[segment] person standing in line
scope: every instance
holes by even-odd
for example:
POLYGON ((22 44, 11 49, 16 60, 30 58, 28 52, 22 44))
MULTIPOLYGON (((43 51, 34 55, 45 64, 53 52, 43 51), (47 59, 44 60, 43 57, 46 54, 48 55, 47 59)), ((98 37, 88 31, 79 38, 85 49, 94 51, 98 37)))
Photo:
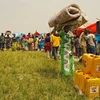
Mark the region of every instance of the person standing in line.
POLYGON ((35 36, 34 48, 34 49, 36 52, 39 48, 39 40, 38 36, 35 36))
POLYGON ((57 31, 54 31, 53 35, 51 36, 50 40, 52 47, 52 56, 54 56, 54 59, 57 60, 57 56, 58 50, 60 45, 61 39, 57 31))
POLYGON ((10 38, 8 33, 6 38, 5 36, 5 40, 6 48, 8 51, 11 47, 11 38, 10 38))
POLYGON ((96 47, 96 51, 97 55, 100 55, 100 39, 97 43, 96 47))
POLYGON ((24 50, 27 51, 28 51, 28 45, 27 40, 25 35, 23 35, 21 39, 21 44, 23 52, 24 50))
POLYGON ((84 55, 82 54, 87 53, 87 50, 86 37, 88 29, 85 29, 84 32, 81 33, 79 37, 79 43, 81 50, 81 54, 84 55))
POLYGON ((42 35, 39 39, 39 49, 40 51, 44 51, 44 41, 45 41, 43 36, 42 35))
MULTIPOLYGON (((50 34, 50 44, 53 36, 54 31, 54 29, 50 34)), ((52 48, 52 43, 51 45, 51 58, 54 57, 53 54, 54 56, 52 48)))
POLYGON ((3 52, 4 50, 5 38, 4 34, 2 33, 1 32, 0 41, 0 48, 3 52))
POLYGON ((73 45, 75 48, 75 53, 78 58, 81 56, 81 51, 79 43, 79 36, 75 36, 74 38, 73 45))
POLYGON ((32 49, 33 38, 31 33, 28 33, 27 38, 28 36, 28 41, 27 39, 28 45, 28 50, 31 51, 32 51, 33 47, 32 49))
POLYGON ((16 51, 17 49, 17 41, 18 43, 17 39, 16 34, 13 34, 12 41, 11 39, 12 45, 12 51, 16 51))
POLYGON ((51 56, 51 47, 50 38, 50 34, 49 32, 45 38, 44 43, 44 47, 46 54, 47 52, 47 57, 50 58, 51 56))
POLYGON ((28 43, 28 49, 29 51, 33 51, 32 44, 33 46, 33 39, 31 35, 27 41, 28 43))
POLYGON ((96 54, 96 39, 95 35, 91 33, 91 31, 89 29, 88 34, 86 37, 88 43, 89 53, 96 54))

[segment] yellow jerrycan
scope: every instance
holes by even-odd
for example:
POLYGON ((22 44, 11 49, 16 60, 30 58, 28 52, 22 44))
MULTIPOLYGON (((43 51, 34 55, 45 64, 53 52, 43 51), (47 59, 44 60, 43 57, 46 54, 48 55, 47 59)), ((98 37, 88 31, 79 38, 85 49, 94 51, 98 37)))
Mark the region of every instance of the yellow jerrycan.
POLYGON ((88 74, 82 73, 84 74, 80 74, 80 78, 79 85, 78 85, 80 90, 84 93, 85 91, 86 83, 86 79, 90 77, 92 75, 88 74))
POLYGON ((95 98, 96 97, 100 96, 99 93, 100 95, 100 79, 99 78, 95 78, 92 77, 88 78, 87 77, 85 90, 85 95, 91 99, 95 98))
POLYGON ((76 70, 74 74, 74 84, 77 88, 79 84, 80 79, 79 81, 79 79, 81 74, 82 74, 84 73, 80 70, 76 70))
POLYGON ((91 73, 93 77, 97 77, 100 78, 100 56, 95 56, 93 62, 93 67, 91 69, 91 73))
POLYGON ((86 53, 84 53, 82 57, 82 67, 81 68, 84 73, 89 74, 90 74, 91 70, 91 69, 93 66, 93 60, 95 55, 86 53))

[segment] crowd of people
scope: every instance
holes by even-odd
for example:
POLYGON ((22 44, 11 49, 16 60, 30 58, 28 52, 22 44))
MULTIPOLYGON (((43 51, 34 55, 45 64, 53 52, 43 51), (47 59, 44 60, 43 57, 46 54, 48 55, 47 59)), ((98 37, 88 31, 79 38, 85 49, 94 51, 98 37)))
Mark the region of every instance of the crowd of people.
POLYGON ((84 32, 81 33, 80 36, 75 36, 74 39, 74 43, 76 55, 77 57, 81 57, 83 54, 84 53, 89 53, 97 55, 100 55, 100 41, 97 41, 97 40, 95 36, 90 30, 86 28, 84 31, 84 32))
POLYGON ((16 36, 16 34, 13 34, 12 38, 11 36, 10 38, 10 34, 7 34, 1 33, 0 38, 0 50, 3 51, 6 49, 7 50, 18 51, 16 50, 31 51, 38 51, 38 50, 42 51, 47 52, 47 57, 50 58, 51 58, 51 55, 53 55, 55 60, 57 59, 56 54, 57 56, 58 49, 60 45, 60 40, 61 42, 60 36, 55 35, 57 36, 55 36, 53 33, 55 32, 52 32, 52 36, 51 33, 47 33, 46 35, 40 37, 40 36, 29 33, 28 34, 28 35, 23 34, 21 37, 16 36))
MULTIPOLYGON (((59 56, 59 50, 60 50, 59 48, 61 44, 61 38, 58 32, 53 30, 51 33, 48 33, 44 36, 39 37, 39 36, 32 34, 28 33, 28 35, 23 34, 22 37, 16 37, 16 34, 13 34, 13 37, 10 37, 9 34, 7 34, 1 33, 0 40, 0 48, 3 52, 5 48, 7 50, 11 49, 13 51, 19 50, 30 51, 36 51, 38 50, 43 51, 47 53, 47 57, 49 58, 53 57, 56 61, 57 60, 57 56, 59 56)), ((96 38, 94 34, 92 34, 92 32, 90 30, 86 29, 85 28, 84 32, 81 33, 80 36, 77 36, 73 35, 73 53, 76 57, 80 58, 83 54, 84 53, 90 53, 100 55, 100 41, 96 42, 96 38)))
POLYGON ((11 49, 13 51, 20 50, 24 50, 28 51, 29 49, 29 51, 38 50, 39 47, 38 46, 39 39, 38 36, 36 36, 32 34, 28 33, 28 35, 23 34, 22 37, 15 36, 17 35, 15 34, 12 35, 14 36, 10 37, 10 34, 7 34, 1 33, 0 40, 0 47, 1 51, 4 51, 4 49, 8 50, 11 49))

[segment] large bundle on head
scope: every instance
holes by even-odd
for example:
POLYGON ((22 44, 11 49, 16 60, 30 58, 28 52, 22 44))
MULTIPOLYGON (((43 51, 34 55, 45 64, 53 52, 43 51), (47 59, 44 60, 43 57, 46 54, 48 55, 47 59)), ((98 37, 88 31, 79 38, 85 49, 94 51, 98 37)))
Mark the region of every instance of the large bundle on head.
POLYGON ((62 27, 68 25, 69 27, 69 25, 73 26, 73 29, 75 29, 80 26, 86 22, 87 22, 87 21, 85 17, 80 9, 78 5, 74 4, 72 4, 62 10, 55 16, 50 19, 48 23, 50 27, 55 27, 56 26, 59 32, 59 29, 60 31, 62 27))
POLYGON ((9 31, 8 29, 5 33, 5 35, 10 35, 11 33, 10 29, 9 31))

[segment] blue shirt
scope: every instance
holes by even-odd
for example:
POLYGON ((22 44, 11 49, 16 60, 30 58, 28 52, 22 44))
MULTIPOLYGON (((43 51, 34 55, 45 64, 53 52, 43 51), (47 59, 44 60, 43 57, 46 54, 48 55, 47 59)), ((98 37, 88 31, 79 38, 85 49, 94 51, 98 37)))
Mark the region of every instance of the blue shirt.
POLYGON ((45 42, 50 42, 50 36, 48 36, 45 38, 45 42))

